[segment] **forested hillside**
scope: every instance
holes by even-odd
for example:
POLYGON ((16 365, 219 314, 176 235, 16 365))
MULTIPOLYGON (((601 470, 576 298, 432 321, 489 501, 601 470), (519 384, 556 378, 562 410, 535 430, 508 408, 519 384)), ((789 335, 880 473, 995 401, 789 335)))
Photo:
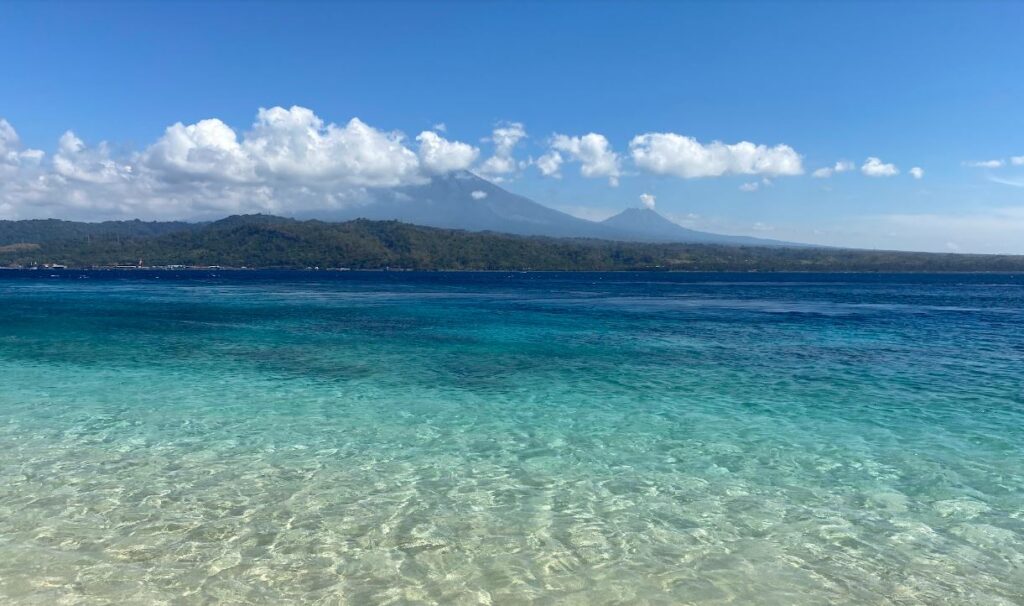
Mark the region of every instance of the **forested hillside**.
POLYGON ((657 244, 587 239, 561 239, 439 229, 388 221, 357 220, 341 223, 296 220, 260 215, 231 217, 207 224, 115 222, 93 224, 58 221, 0 222, 0 265, 9 267, 60 264, 75 268, 143 263, 148 266, 180 265, 276 268, 303 268, 307 267, 369 269, 386 267, 428 270, 629 270, 764 271, 1024 271, 1024 256, 918 253, 817 248, 793 248, 696 244, 657 244))

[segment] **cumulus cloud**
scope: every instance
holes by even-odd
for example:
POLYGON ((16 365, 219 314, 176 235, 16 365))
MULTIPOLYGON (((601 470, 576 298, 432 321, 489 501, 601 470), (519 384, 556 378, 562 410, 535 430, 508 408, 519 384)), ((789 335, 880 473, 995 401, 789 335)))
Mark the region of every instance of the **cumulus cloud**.
POLYGON ((899 174, 899 170, 894 164, 888 163, 884 163, 877 157, 868 157, 865 162, 861 167, 861 172, 865 175, 871 177, 889 177, 899 174))
POLYGON ((516 122, 501 124, 492 131, 491 141, 495 144, 495 153, 498 155, 507 155, 511 154, 514 147, 523 139, 527 136, 524 126, 520 123, 516 122))
POLYGON ((480 190, 473 190, 470 195, 475 200, 482 200, 488 197, 487 192, 480 190))
POLYGON ((147 149, 141 157, 142 164, 171 176, 186 177, 203 177, 242 182, 252 181, 256 179, 254 158, 241 146, 234 130, 218 119, 208 119, 187 126, 179 122, 167 128, 163 136, 147 149))
POLYGON ((119 163, 110 157, 109 147, 105 143, 101 143, 95 148, 90 149, 71 131, 66 131, 58 142, 58 151, 53 159, 53 168, 58 175, 67 179, 95 184, 109 184, 125 180, 131 176, 133 166, 119 163))
POLYGON ((41 162, 45 154, 41 150, 29 149, 24 149, 19 136, 13 127, 7 120, 0 118, 0 177, 8 172, 12 174, 23 167, 36 166, 41 162))
POLYGON ((829 178, 834 174, 851 171, 855 168, 853 162, 843 160, 836 162, 834 166, 819 168, 812 173, 812 176, 816 178, 829 178))
POLYGON ((968 161, 963 162, 963 166, 978 168, 999 168, 1005 165, 1005 161, 1001 159, 992 159, 990 160, 968 161))
POLYGON ((924 170, 920 167, 915 166, 910 169, 909 172, 913 177, 915 179, 922 179, 924 175, 924 170))
POLYGON ((6 153, 14 151, 21 146, 20 138, 13 127, 6 119, 0 119, 0 158, 6 158, 6 153))
POLYGON ((1010 161, 1012 165, 1019 166, 1024 165, 1024 156, 1015 156, 1010 158, 1010 161))
POLYGON ((448 141, 432 131, 424 131, 415 138, 419 143, 419 158, 425 170, 432 173, 440 174, 467 169, 475 162, 479 154, 479 149, 465 143, 448 141))
POLYGON ((535 163, 543 175, 556 178, 561 178, 560 169, 564 160, 561 154, 557 151, 550 151, 536 160, 535 163))
POLYGON ((760 187, 760 182, 747 182, 740 185, 739 188, 741 191, 748 192, 752 192, 757 191, 760 187))
POLYGON ((634 163, 640 168, 656 174, 671 175, 686 178, 711 177, 733 174, 749 175, 758 174, 776 176, 803 174, 802 158, 794 149, 786 145, 766 146, 744 141, 734 144, 727 144, 715 141, 705 145, 693 138, 673 133, 646 133, 632 138, 629 147, 634 163))
POLYGON ((654 195, 647 193, 642 193, 639 197, 641 203, 645 208, 653 210, 655 206, 656 199, 654 195))
MULTIPOLYGON (((602 134, 590 133, 579 137, 572 137, 560 134, 554 135, 551 142, 552 150, 566 154, 571 160, 581 163, 580 173, 585 177, 592 178, 608 178, 611 185, 617 186, 620 173, 620 158, 611 148, 609 141, 602 134)), ((558 156, 560 165, 562 156, 558 156)))
POLYGON ((513 156, 514 149, 520 141, 526 138, 527 134, 523 125, 517 122, 501 123, 493 129, 491 137, 484 140, 493 143, 494 149, 493 155, 485 160, 477 169, 478 173, 495 181, 503 181, 506 175, 515 172, 520 166, 513 156))
POLYGON ((257 169, 267 176, 328 181, 353 186, 383 187, 402 185, 419 179, 419 163, 416 155, 404 145, 401 133, 380 131, 353 117, 346 125, 326 124, 309 109, 293 105, 290 109, 279 107, 260 109, 252 129, 245 137, 244 145, 257 163, 257 169))
MULTIPOLYGON (((475 147, 426 131, 416 138, 418 150, 409 149, 401 132, 380 130, 354 118, 342 125, 325 122, 308 108, 296 107, 260 109, 250 130, 240 133, 216 118, 190 124, 174 123, 158 139, 138 152, 116 154, 105 141, 91 146, 70 131, 62 136, 52 157, 47 160, 40 150, 24 149, 13 126, 0 118, 0 216, 7 218, 50 216, 93 219, 131 217, 158 218, 185 218, 230 212, 275 212, 287 214, 299 211, 339 207, 367 199, 370 189, 424 183, 431 175, 468 168, 480 153, 475 147)), ((497 147, 510 153, 515 135, 506 134, 497 147)))

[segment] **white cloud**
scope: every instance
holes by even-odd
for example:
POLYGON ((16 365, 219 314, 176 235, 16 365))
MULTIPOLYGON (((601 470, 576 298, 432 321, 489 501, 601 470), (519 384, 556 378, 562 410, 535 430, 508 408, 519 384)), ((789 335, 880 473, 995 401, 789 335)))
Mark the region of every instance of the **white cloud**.
POLYGON ((495 153, 498 155, 510 155, 513 149, 519 142, 527 136, 524 126, 521 123, 513 122, 500 125, 493 130, 491 140, 495 146, 495 153))
POLYGON ((581 163, 580 173, 584 176, 590 178, 608 178, 611 185, 617 186, 620 173, 620 158, 612 149, 606 137, 596 133, 590 133, 579 137, 572 137, 565 135, 557 134, 552 138, 551 147, 558 152, 563 152, 571 159, 581 163))
POLYGON ((234 130, 218 119, 208 119, 186 126, 179 122, 167 128, 163 136, 142 154, 141 161, 148 167, 171 175, 220 179, 246 182, 255 180, 255 160, 241 147, 234 130))
POLYGON ((641 203, 645 208, 653 210, 655 206, 656 199, 654 195, 647 193, 642 193, 639 197, 641 203))
POLYGON ((4 119, 0 118, 0 177, 8 173, 12 174, 25 167, 37 166, 42 160, 45 154, 40 150, 23 148, 20 138, 11 124, 4 119))
POLYGON ((517 122, 501 123, 493 129, 491 137, 485 140, 494 144, 494 154, 485 160, 476 170, 483 176, 499 182, 503 180, 505 175, 515 172, 519 168, 519 164, 513 157, 514 149, 521 140, 526 138, 527 134, 523 125, 517 122))
POLYGON ((66 131, 59 141, 57 154, 53 157, 53 166, 56 173, 62 177, 76 181, 97 184, 106 184, 118 182, 129 178, 133 169, 130 165, 119 163, 111 158, 108 147, 105 143, 101 143, 95 148, 91 149, 71 131, 66 131))
POLYGON ((557 151, 550 151, 537 159, 535 163, 543 175, 556 178, 561 178, 560 167, 564 160, 561 154, 557 151))
POLYGON ((279 178, 322 180, 352 186, 382 187, 402 185, 419 180, 419 163, 415 154, 403 145, 403 138, 400 133, 378 131, 354 117, 344 126, 326 124, 309 109, 295 106, 289 109, 277 107, 259 110, 256 122, 242 144, 256 161, 258 170, 268 176, 279 178))
POLYGON ((487 192, 480 190, 473 190, 470 195, 475 200, 483 200, 488 196, 487 192))
POLYGON ((888 163, 883 163, 878 157, 868 157, 865 162, 861 167, 861 172, 865 175, 871 177, 889 177, 899 174, 899 170, 894 164, 888 163))
POLYGON ((915 166, 910 169, 909 172, 913 177, 915 179, 922 179, 925 171, 920 167, 915 166))
POLYGON ((1012 165, 1019 166, 1024 165, 1024 156, 1015 156, 1010 158, 1010 161, 1012 165))
POLYGON ((441 133, 445 133, 447 130, 447 126, 444 122, 440 122, 435 124, 434 124, 432 128, 433 130, 441 133))
POLYGON ((812 176, 816 178, 829 178, 834 174, 851 171, 855 168, 853 162, 843 160, 836 162, 834 166, 819 168, 812 173, 812 176))
MULTIPOLYGON (((260 109, 251 129, 240 134, 217 118, 191 124, 173 123, 159 138, 140 152, 115 153, 105 142, 91 147, 70 131, 61 137, 54 155, 48 160, 40 150, 23 149, 14 127, 0 118, 0 218, 53 217, 95 219, 108 218, 189 218, 238 212, 274 212, 284 214, 349 205, 369 198, 369 189, 423 183, 433 174, 466 168, 477 158, 478 150, 468 144, 447 140, 429 130, 418 138, 418 153, 407 147, 402 133, 378 130, 355 118, 342 125, 327 123, 304 107, 260 109)), ((510 151, 515 135, 506 135, 497 147, 510 151)))
POLYGON ((655 174, 672 175, 685 178, 713 177, 731 174, 797 175, 803 173, 802 158, 794 149, 786 145, 766 146, 744 141, 734 144, 727 144, 717 141, 705 145, 693 138, 673 133, 646 133, 633 138, 629 145, 632 158, 637 166, 655 174))
POLYGON ((201 178, 239 182, 301 182, 307 185, 319 183, 360 187, 395 186, 421 181, 424 173, 446 172, 469 166, 464 157, 474 153, 474 148, 462 143, 450 142, 429 131, 420 135, 420 157, 405 147, 401 133, 380 131, 353 117, 346 125, 327 124, 307 108, 294 106, 288 109, 280 107, 260 109, 251 130, 239 141, 235 131, 218 119, 208 119, 186 126, 179 122, 167 128, 163 136, 141 154, 140 163, 149 169, 162 173, 166 179, 201 178))
POLYGON ((1001 159, 991 159, 993 160, 967 161, 963 162, 963 166, 978 168, 999 168, 1005 165, 1005 161, 1001 159))
POLYGON ((0 157, 5 157, 8 151, 13 151, 21 147, 20 138, 11 124, 5 119, 0 119, 0 157))
POLYGON ((501 182, 505 180, 503 176, 515 171, 517 167, 517 163, 513 158, 507 157, 492 156, 486 159, 475 171, 496 182, 501 182))
POLYGON ((740 185, 739 188, 741 191, 748 192, 752 192, 757 191, 760 187, 760 182, 748 182, 740 185))
POLYGON ((419 143, 419 157, 423 167, 428 172, 440 174, 467 169, 475 162, 479 154, 478 149, 466 143, 449 141, 431 131, 424 131, 415 138, 419 143))

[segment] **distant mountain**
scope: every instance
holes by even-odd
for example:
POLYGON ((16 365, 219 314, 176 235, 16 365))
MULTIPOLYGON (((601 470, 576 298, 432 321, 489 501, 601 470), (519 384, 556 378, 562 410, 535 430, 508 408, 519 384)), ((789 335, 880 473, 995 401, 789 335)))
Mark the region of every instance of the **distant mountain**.
MULTIPOLYGON (((379 190, 373 193, 374 199, 367 204, 329 211, 319 211, 299 214, 297 218, 336 221, 362 219, 385 221, 395 220, 414 225, 479 232, 487 231, 514 235, 598 239, 629 242, 670 243, 697 243, 754 246, 803 246, 797 244, 740 236, 721 235, 689 229, 673 223, 653 210, 632 208, 601 222, 588 221, 559 211, 508 191, 467 171, 438 176, 423 185, 379 190)), ((147 237, 197 230, 208 223, 121 221, 85 223, 48 219, 21 221, 0 221, 0 246, 18 246, 28 243, 40 245, 50 241, 114 237, 147 237)), ((250 216, 244 220, 250 224, 257 220, 250 216)))
POLYGON ((518 235, 587 238, 627 241, 653 242, 708 243, 743 245, 793 245, 787 243, 740 236, 720 235, 688 229, 673 223, 652 210, 631 208, 601 223, 584 220, 540 204, 523 196, 514 194, 466 170, 433 178, 428 184, 378 191, 373 201, 368 204, 325 213, 307 213, 303 218, 346 220, 361 218, 373 220, 396 220, 417 225, 472 231, 491 231, 518 235))
POLYGON ((374 220, 396 220, 417 225, 473 231, 490 231, 520 235, 539 235, 555 237, 579 237, 615 239, 620 235, 608 227, 569 215, 510 192, 467 171, 463 171, 435 177, 428 184, 377 191, 375 200, 365 205, 324 213, 308 214, 308 217, 333 220, 350 220, 360 218, 374 220))
POLYGON ((652 209, 642 208, 629 208, 600 223, 622 234, 629 234, 633 240, 652 242, 676 242, 743 245, 752 246, 794 246, 794 244, 779 241, 742 236, 723 235, 689 229, 672 222, 652 209))

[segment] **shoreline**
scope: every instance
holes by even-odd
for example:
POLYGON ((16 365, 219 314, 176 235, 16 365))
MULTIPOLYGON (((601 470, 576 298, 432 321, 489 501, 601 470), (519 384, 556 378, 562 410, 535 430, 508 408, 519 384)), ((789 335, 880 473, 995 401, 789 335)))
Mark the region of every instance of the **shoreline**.
POLYGON ((142 267, 0 267, 0 271, 28 273, 61 272, 247 272, 275 272, 336 274, 357 273, 423 273, 494 274, 498 273, 527 274, 716 274, 748 275, 752 274, 843 275, 997 275, 1014 276, 1022 273, 1013 271, 906 271, 890 270, 868 271, 842 270, 825 271, 819 270, 721 270, 651 269, 620 269, 596 270, 553 269, 549 270, 487 269, 416 269, 394 268, 320 268, 197 266, 175 267, 164 266, 142 267))

